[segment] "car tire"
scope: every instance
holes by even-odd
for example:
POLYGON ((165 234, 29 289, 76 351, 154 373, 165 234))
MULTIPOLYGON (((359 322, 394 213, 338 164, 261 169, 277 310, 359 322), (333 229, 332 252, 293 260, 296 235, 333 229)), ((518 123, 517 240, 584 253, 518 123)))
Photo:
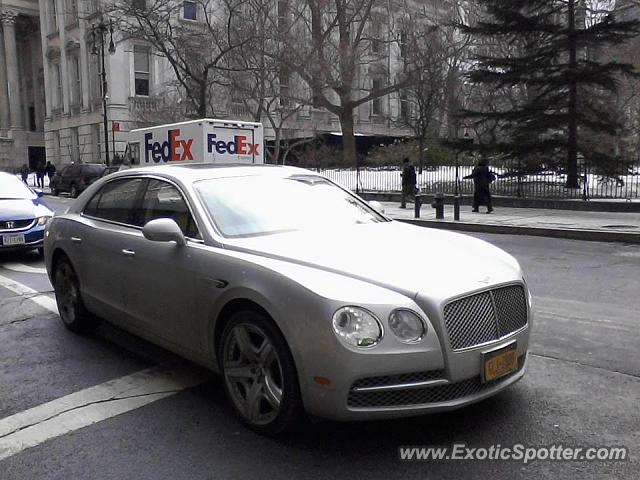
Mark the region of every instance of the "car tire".
POLYGON ((69 330, 79 333, 89 331, 95 324, 95 319, 88 311, 85 306, 82 299, 79 281, 76 273, 68 259, 64 258, 59 260, 55 263, 53 274, 53 283, 56 301, 60 317, 64 324, 69 330))
POLYGON ((54 185, 52 188, 51 186, 51 194, 54 196, 58 196, 60 192, 59 191, 54 185))
POLYGON ((237 413, 245 424, 258 433, 273 436, 289 431, 299 424, 302 417, 302 406, 297 373, 291 352, 281 332, 269 317, 258 311, 247 310, 234 313, 224 327, 219 346, 219 362, 226 394, 237 413))
POLYGON ((79 192, 77 187, 74 183, 70 188, 70 196, 73 198, 77 198, 79 194, 79 192))

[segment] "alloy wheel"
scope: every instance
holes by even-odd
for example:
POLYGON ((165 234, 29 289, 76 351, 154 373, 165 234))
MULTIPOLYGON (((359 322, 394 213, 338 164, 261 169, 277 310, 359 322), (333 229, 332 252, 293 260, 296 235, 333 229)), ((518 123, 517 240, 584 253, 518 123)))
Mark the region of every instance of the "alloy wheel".
POLYGON ((77 279, 75 273, 71 267, 67 262, 62 262, 56 272, 56 297, 60 316, 65 324, 70 325, 75 324, 79 298, 79 293, 77 279))
POLYGON ((281 361, 277 352, 267 334, 256 325, 245 323, 240 323, 233 328, 226 337, 223 350, 223 373, 228 392, 236 408, 247 421, 255 425, 267 425, 277 417, 282 407, 283 389, 283 377, 281 361))

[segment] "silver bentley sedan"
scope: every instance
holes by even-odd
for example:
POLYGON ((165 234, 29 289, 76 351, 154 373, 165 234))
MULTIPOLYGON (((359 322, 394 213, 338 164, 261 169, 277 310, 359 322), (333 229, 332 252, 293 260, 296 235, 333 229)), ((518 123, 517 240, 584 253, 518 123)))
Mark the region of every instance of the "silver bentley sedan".
POLYGON ((136 168, 112 174, 91 185, 65 214, 55 216, 47 225, 44 244, 47 270, 54 288, 62 322, 72 331, 88 330, 99 317, 220 373, 230 401, 245 423, 261 433, 276 434, 296 423, 304 414, 343 421, 408 416, 458 408, 494 395, 520 379, 524 375, 532 318, 531 299, 519 263, 504 251, 473 237, 391 221, 378 209, 320 175, 292 167, 187 164, 136 168))

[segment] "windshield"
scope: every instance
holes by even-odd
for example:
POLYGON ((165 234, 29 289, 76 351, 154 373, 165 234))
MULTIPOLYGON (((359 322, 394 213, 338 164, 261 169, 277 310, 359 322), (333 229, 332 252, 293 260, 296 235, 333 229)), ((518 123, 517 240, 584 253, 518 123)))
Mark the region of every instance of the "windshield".
POLYGON ((0 199, 33 199, 37 197, 20 179, 12 175, 0 175, 0 199))
POLYGON ((312 229, 323 229, 349 225, 382 222, 387 220, 376 213, 368 206, 324 178, 314 175, 297 175, 286 178, 257 176, 222 178, 200 181, 195 184, 196 190, 214 222, 223 236, 233 238, 253 236, 288 231, 312 229))

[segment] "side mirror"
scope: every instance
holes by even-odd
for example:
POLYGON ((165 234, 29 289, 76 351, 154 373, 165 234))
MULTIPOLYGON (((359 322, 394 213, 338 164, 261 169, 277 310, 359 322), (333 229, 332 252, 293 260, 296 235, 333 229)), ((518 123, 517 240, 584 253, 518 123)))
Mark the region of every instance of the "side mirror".
POLYGON ((158 219, 152 220, 143 226, 143 234, 145 238, 152 241, 165 242, 175 241, 179 245, 185 245, 186 241, 181 229, 173 219, 165 218, 158 219))
POLYGON ((380 202, 373 200, 368 202, 369 206, 380 213, 384 214, 385 212, 385 210, 383 206, 380 202))

